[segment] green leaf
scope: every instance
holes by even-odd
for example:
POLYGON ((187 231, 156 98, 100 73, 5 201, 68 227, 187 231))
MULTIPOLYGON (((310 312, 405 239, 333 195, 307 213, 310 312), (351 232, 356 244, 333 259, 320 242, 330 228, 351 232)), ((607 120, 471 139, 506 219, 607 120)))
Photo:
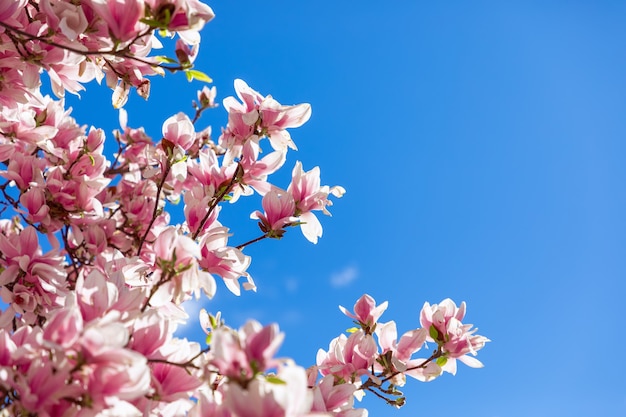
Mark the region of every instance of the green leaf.
POLYGON ((360 329, 356 327, 351 327, 346 330, 346 332, 352 334, 352 333, 356 333, 360 329))
POLYGON ((268 376, 267 378, 266 376, 266 381, 273 384, 284 385, 286 385, 286 382, 283 380, 275 376, 268 376))
POLYGON ((436 364, 440 366, 444 366, 447 362, 447 357, 443 356, 438 358, 437 357, 436 364))
POLYGON ((145 24, 153 28, 157 28, 161 26, 160 22, 154 19, 147 18, 143 18, 139 20, 140 22, 145 24))
POLYGON ((436 341, 439 340, 439 333, 437 329, 436 329, 434 325, 431 325, 429 329, 429 333, 430 337, 436 341))
POLYGON ((162 9, 164 13, 163 26, 164 27, 166 27, 170 24, 172 15, 171 16, 171 11, 169 7, 166 7, 162 9))
POLYGON ((212 334, 213 333, 208 333, 206 337, 206 344, 209 345, 211 344, 212 334))
POLYGON ((209 83, 212 83, 213 81, 208 75, 200 71, 191 69, 185 71, 188 81, 192 81, 193 79, 197 79, 197 80, 209 83))
POLYGON ((156 56, 155 59, 159 62, 163 63, 174 64, 178 62, 174 59, 170 58, 166 56, 156 56))

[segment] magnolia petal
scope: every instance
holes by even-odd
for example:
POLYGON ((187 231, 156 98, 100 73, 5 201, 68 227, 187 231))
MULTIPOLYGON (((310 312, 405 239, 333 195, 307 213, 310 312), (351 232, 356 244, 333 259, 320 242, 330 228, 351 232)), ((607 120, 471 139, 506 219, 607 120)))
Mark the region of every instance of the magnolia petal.
POLYGON ((306 212, 308 213, 303 213, 300 217, 300 221, 304 222, 300 226, 302 232, 306 239, 316 245, 318 238, 322 236, 323 230, 321 224, 315 215, 311 212, 306 212))
POLYGON ((462 362, 466 365, 473 368, 480 368, 484 367, 483 363, 477 359, 473 357, 468 355, 465 355, 458 358, 457 359, 462 362))

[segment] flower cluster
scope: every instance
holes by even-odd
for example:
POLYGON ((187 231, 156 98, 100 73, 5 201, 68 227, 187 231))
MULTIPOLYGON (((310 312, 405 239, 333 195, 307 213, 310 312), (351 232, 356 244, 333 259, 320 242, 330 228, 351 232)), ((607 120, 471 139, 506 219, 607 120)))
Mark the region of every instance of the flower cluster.
POLYGON ((200 39, 199 32, 214 16, 211 8, 197 0, 86 0, 78 2, 69 0, 42 0, 38 1, 17 0, 0 2, 0 69, 0 103, 4 107, 14 108, 18 105, 38 100, 39 74, 41 68, 48 73, 55 95, 62 97, 65 91, 76 93, 84 89, 83 84, 95 79, 99 82, 104 79, 109 87, 114 89, 113 104, 117 107, 123 107, 133 86, 143 98, 149 97, 150 83, 146 76, 161 74, 166 70, 187 70, 189 76, 203 78, 204 74, 191 69, 200 39), (149 56, 152 49, 162 47, 161 42, 154 35, 156 30, 165 35, 178 34, 180 38, 176 45, 176 59, 149 56))
POLYGON ((465 311, 465 302, 459 308, 448 298, 438 305, 425 304, 420 315, 420 320, 423 327, 407 331, 399 339, 395 321, 379 322, 380 317, 387 307, 387 302, 377 306, 374 299, 368 295, 364 295, 355 304, 353 313, 340 306, 341 311, 349 317, 353 318, 358 327, 352 328, 349 336, 341 335, 331 342, 328 351, 320 350, 317 356, 317 368, 324 377, 332 376, 336 384, 354 384, 356 389, 373 392, 393 406, 402 406, 406 398, 395 388, 405 385, 406 375, 423 382, 430 381, 440 376, 444 371, 456 374, 456 358, 474 368, 482 367, 482 363, 473 357, 489 340, 483 336, 475 335, 476 329, 470 324, 461 324, 465 311), (436 348, 427 358, 414 356, 425 346, 427 342, 435 342, 436 348))
POLYGON ((280 189, 269 180, 287 161, 287 151, 297 149, 289 131, 310 119, 310 105, 283 105, 236 79, 236 95, 223 101, 229 120, 216 141, 211 138, 211 128, 196 128, 202 112, 215 107, 216 88, 202 88, 193 104, 195 114, 176 113, 162 123, 162 138, 153 141, 142 128, 129 127, 127 112, 120 109, 120 129, 112 133, 119 150, 111 156, 104 153, 105 131, 78 125, 63 102, 40 93, 41 73, 48 73, 55 95, 79 92, 87 81, 105 79, 117 108, 124 105, 131 87, 147 99, 149 91, 148 75, 181 70, 191 78, 208 79, 192 67, 198 51, 199 31, 214 16, 210 8, 197 0, 0 0, 0 274, 0 416, 233 416, 300 416, 309 415, 364 416, 367 411, 354 409, 354 400, 368 390, 401 406, 395 387, 403 383, 404 374, 428 381, 445 371, 456 372, 456 358, 471 366, 480 365, 472 356, 488 341, 463 324, 464 304, 458 309, 449 299, 434 307, 426 304, 420 316, 423 328, 407 332, 398 341, 394 322, 378 323, 386 304, 379 306, 368 295, 361 298, 350 315, 359 325, 352 334, 334 339, 328 352, 319 351, 317 365, 306 370, 287 358, 275 357, 284 336, 275 325, 264 326, 252 320, 238 330, 227 327, 219 317, 203 312, 200 317, 208 336, 205 345, 175 337, 176 327, 188 319, 182 303, 203 294, 213 298, 220 278, 232 293, 257 289, 248 269, 252 259, 244 253, 247 246, 267 238, 279 239, 293 226, 314 244, 323 233, 316 211, 329 215, 330 197, 342 197, 344 188, 321 185, 319 167, 306 171, 296 162, 289 186, 280 189), (220 212, 243 196, 260 195, 262 209, 249 215, 258 220, 261 236, 232 245, 230 229, 221 223, 220 212), (175 45, 176 59, 150 57, 151 50, 161 45, 155 34, 179 37, 175 45), (412 358, 427 340, 438 347, 428 359, 412 358), (172 206, 182 200, 184 221, 176 225, 169 216, 172 206))

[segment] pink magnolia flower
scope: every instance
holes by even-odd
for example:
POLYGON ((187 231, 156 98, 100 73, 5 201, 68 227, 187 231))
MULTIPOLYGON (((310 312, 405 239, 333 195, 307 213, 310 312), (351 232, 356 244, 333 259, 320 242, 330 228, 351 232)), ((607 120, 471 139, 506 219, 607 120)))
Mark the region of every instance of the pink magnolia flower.
POLYGON ((13 364, 15 357, 15 353, 17 349, 17 344, 12 340, 10 332, 0 328, 0 366, 4 367, 9 366, 13 364))
POLYGON ((179 146, 184 152, 191 147, 195 139, 195 130, 193 125, 188 116, 181 112, 167 119, 163 124, 162 130, 163 138, 170 142, 174 146, 179 146))
MULTIPOLYGON (((170 18, 166 28, 170 31, 175 32, 188 44, 194 45, 200 43, 200 36, 198 32, 203 28, 204 24, 213 19, 214 14, 211 8, 207 5, 197 0, 145 0, 149 10, 155 19, 163 18, 164 14, 163 10, 168 10, 170 18)), ((165 19, 160 21, 165 24, 165 19)))
POLYGON ((144 0, 90 0, 88 3, 94 10, 98 16, 106 22, 109 31, 114 38, 123 42, 133 39, 139 32, 144 25, 139 22, 139 18, 143 17, 144 9, 144 0))
POLYGON ((52 317, 47 320, 43 335, 45 340, 65 348, 72 348, 77 342, 83 330, 83 321, 80 312, 76 306, 69 306, 62 309, 56 310, 52 317))
POLYGON ((218 106, 215 100, 217 93, 216 87, 214 86, 210 88, 208 86, 204 86, 202 89, 197 92, 198 103, 201 108, 213 108, 218 106))
POLYGON ((2 132, 2 136, 6 136, 12 143, 16 142, 22 144, 16 150, 35 161, 40 168, 42 164, 41 158, 34 158, 30 151, 33 149, 27 145, 35 145, 47 150, 49 149, 49 141, 59 134, 57 126, 45 125, 39 125, 37 112, 30 105, 17 107, 13 109, 3 109, 2 116, 0 119, 0 127, 2 132))
POLYGON ((152 278, 154 285, 159 286, 151 300, 152 305, 160 305, 172 299, 177 305, 186 299, 192 294, 199 296, 199 291, 202 290, 210 297, 214 296, 216 283, 209 273, 202 271, 198 269, 198 260, 201 255, 200 248, 189 236, 181 235, 174 227, 169 227, 160 233, 153 245, 153 250, 157 260, 157 268, 152 278))
POLYGON ((42 255, 36 230, 30 225, 18 235, 6 236, 0 233, 0 251, 5 259, 0 264, 4 268, 0 274, 0 285, 5 285, 13 283, 18 283, 30 287, 39 298, 41 313, 45 313, 46 308, 57 308, 63 305, 63 300, 67 292, 66 285, 66 274, 64 273, 62 257, 54 251, 42 255))
POLYGON ((183 197, 185 205, 184 211, 187 227, 192 234, 201 233, 208 230, 215 224, 220 224, 216 221, 222 207, 216 206, 208 217, 207 216, 211 202, 214 196, 214 191, 212 187, 190 186, 189 187, 183 197), (200 231, 198 230, 202 226, 200 231))
POLYGON ((219 222, 215 221, 212 227, 202 236, 200 244, 201 250, 201 257, 198 263, 200 267, 207 272, 221 277, 229 290, 236 295, 240 295, 240 285, 238 280, 241 276, 248 280, 243 284, 244 290, 257 290, 254 282, 250 276, 246 271, 251 262, 251 258, 243 254, 241 250, 228 246, 228 229, 222 226, 219 222))
POLYGON ((61 402, 63 398, 77 398, 83 390, 75 383, 67 383, 71 364, 69 361, 55 363, 54 361, 41 358, 33 358, 32 362, 24 372, 16 375, 17 379, 14 383, 14 388, 19 399, 14 415, 17 415, 18 409, 20 414, 25 410, 36 415, 49 415, 48 410, 52 409, 61 402))
POLYGON ((77 302, 84 320, 89 322, 105 316, 112 311, 117 311, 123 314, 129 318, 138 314, 140 304, 132 300, 132 296, 129 297, 131 290, 126 286, 126 282, 120 282, 119 277, 114 274, 104 274, 100 269, 93 269, 88 272, 86 277, 82 273, 76 278, 75 290, 77 297, 77 302))
POLYGON ((308 121, 311 115, 311 106, 307 103, 291 106, 283 106, 270 96, 267 96, 261 103, 259 108, 261 117, 261 122, 260 126, 263 132, 267 132, 270 142, 275 149, 283 149, 288 146, 294 149, 296 148, 289 133, 286 129, 291 128, 299 127, 308 121))
POLYGON ((292 173, 292 181, 287 190, 292 196, 296 207, 295 216, 299 217, 301 229, 304 236, 313 243, 317 243, 318 238, 322 236, 322 228, 321 224, 315 215, 311 211, 316 210, 320 210, 327 215, 331 215, 325 208, 333 204, 328 198, 330 193, 336 197, 342 197, 346 190, 340 186, 328 187, 330 186, 320 186, 320 171, 318 166, 305 173, 302 168, 302 164, 298 161, 295 166, 292 173))
POLYGON ((92 370, 89 376, 87 392, 89 392, 95 402, 105 405, 111 398, 125 400, 134 400, 143 397, 150 389, 150 371, 145 357, 128 349, 119 348, 109 350, 91 359, 93 363, 92 370))
POLYGON ((296 211, 295 203, 291 194, 287 193, 275 188, 263 196, 262 203, 264 213, 257 211, 252 214, 251 218, 260 220, 259 226, 264 233, 273 238, 281 238, 285 231, 284 227, 298 221, 294 215, 296 211))
POLYGON ((294 417, 311 415, 312 394, 307 387, 306 371, 301 367, 293 365, 284 365, 279 368, 276 376, 283 383, 275 383, 260 377, 253 379, 245 388, 235 383, 229 383, 224 388, 224 403, 234 416, 259 417, 294 417))
POLYGON ((171 339, 160 348, 158 358, 166 360, 171 363, 157 362, 152 362, 150 365, 152 376, 152 384, 156 394, 161 401, 168 402, 172 402, 176 400, 189 399, 190 395, 199 387, 203 384, 199 372, 193 372, 189 369, 171 364, 184 363, 197 356, 200 351, 200 346, 196 343, 192 343, 185 339, 171 339))
POLYGON ((221 375, 225 375, 232 379, 244 382, 252 379, 259 373, 275 367, 280 363, 273 358, 284 338, 284 334, 279 332, 277 324, 263 326, 258 322, 250 320, 237 333, 230 329, 221 327, 213 331, 211 349, 212 353, 211 364, 219 370, 221 375))
POLYGON ((40 0, 39 4, 41 9, 45 13, 47 22, 52 29, 59 30, 71 41, 76 41, 86 30, 88 26, 88 22, 82 8, 80 6, 65 2, 59 1, 52 3, 48 0, 40 0))
POLYGON ((158 310, 149 310, 133 321, 132 337, 129 343, 129 348, 149 358, 155 358, 161 355, 157 352, 161 347, 165 345, 171 340, 174 329, 174 325, 164 311, 160 309, 158 310))
POLYGON ((229 112, 233 111, 242 113, 247 123, 254 123, 259 122, 263 133, 268 135, 272 146, 277 150, 288 146, 295 149, 295 146, 285 129, 300 126, 307 122, 311 114, 311 108, 308 103, 291 106, 284 106, 279 103, 269 95, 265 97, 251 88, 242 79, 237 79, 234 84, 236 92, 242 103, 237 103, 233 96, 224 100, 224 105, 229 112))
POLYGON ((272 185, 267 180, 268 176, 279 170, 283 166, 286 159, 286 153, 282 151, 275 151, 268 154, 260 160, 258 158, 260 149, 258 145, 250 142, 243 145, 242 156, 239 163, 244 172, 242 182, 244 186, 252 186, 259 194, 264 195, 272 189, 272 185))
MULTIPOLYGON (((455 303, 450 299, 444 299, 441 303, 432 305, 432 307, 427 301, 423 307, 420 314, 420 323, 424 328, 429 329, 433 326, 441 335, 445 335, 450 322, 453 318, 459 321, 463 319, 465 315, 466 307, 465 301, 461 303, 460 307, 457 307, 455 303)), ((436 341, 430 335, 428 341, 436 341)))
POLYGON ((366 334, 361 330, 351 334, 348 338, 343 334, 331 341, 328 352, 326 352, 322 349, 318 350, 316 361, 322 376, 331 375, 338 379, 349 382, 354 382, 364 375, 370 375, 370 368, 374 364, 378 351, 376 343, 371 335, 366 334))
POLYGON ((7 24, 14 25, 18 22, 16 18, 19 13, 24 11, 28 0, 16 0, 12 1, 4 1, 0 2, 0 21, 4 22, 7 24))
POLYGON ((15 152, 11 157, 6 171, 0 171, 0 175, 10 181, 14 181, 19 189, 26 191, 31 183, 35 183, 44 186, 43 172, 44 166, 43 161, 30 155, 25 155, 20 152, 15 152))
POLYGON ((98 224, 89 224, 72 226, 72 235, 77 239, 76 244, 84 247, 85 251, 93 255, 94 256, 105 251, 108 247, 109 243, 110 233, 114 227, 110 223, 110 221, 103 221, 98 224))
POLYGON ((44 189, 37 187, 31 188, 20 196, 20 204, 26 208, 28 215, 28 219, 33 223, 41 223, 48 226, 52 221, 49 215, 49 208, 46 201, 44 189))
POLYGON ((435 378, 441 374, 441 368, 433 361, 428 362, 422 358, 412 358, 413 354, 419 351, 425 343, 428 333, 426 329, 419 329, 411 330, 403 334, 398 341, 397 336, 396 323, 391 321, 376 328, 376 332, 381 349, 380 361, 375 364, 375 369, 382 372, 386 376, 393 376, 392 381, 396 386, 403 386, 405 382, 405 374, 421 381, 429 381, 435 378))
POLYGON ((30 316, 28 320, 29 324, 34 323, 35 314, 32 314, 36 311, 39 301, 37 294, 33 292, 31 287, 19 283, 14 285, 10 291, 6 286, 0 287, 0 294, 3 302, 9 305, 8 310, 11 310, 13 314, 20 314, 24 319, 24 316, 30 316))
POLYGON ((199 47, 199 44, 195 44, 191 47, 181 39, 176 41, 175 53, 180 64, 184 66, 190 66, 196 59, 199 47))
POLYGON ((356 302, 354 306, 354 313, 349 312, 345 307, 339 305, 339 308, 343 314, 354 319, 359 322, 365 331, 369 333, 373 332, 374 328, 380 317, 387 308, 388 302, 386 301, 377 306, 375 300, 367 294, 363 294, 356 302))
POLYGON ((202 194, 210 198, 216 197, 216 195, 230 184, 235 173, 238 168, 237 164, 224 165, 220 166, 217 155, 213 149, 205 148, 199 151, 197 160, 188 160, 188 177, 185 184, 188 190, 192 190, 198 198, 202 194), (204 187, 202 193, 193 190, 194 185, 200 185, 204 187))
POLYGON ((280 104, 270 96, 265 97, 249 87, 243 80, 237 79, 235 83, 235 89, 240 102, 233 97, 224 98, 223 105, 229 113, 229 121, 228 125, 220 138, 220 144, 228 150, 226 159, 231 160, 241 155, 241 148, 244 143, 249 140, 257 142, 264 136, 268 137, 271 145, 274 149, 284 151, 288 148, 297 149, 289 134, 285 129, 293 127, 299 127, 310 119, 311 109, 309 104, 303 104, 292 106, 284 106, 280 104))
MULTIPOLYGON (((31 100, 35 101, 40 95, 36 89, 39 87, 40 81, 38 74, 38 66, 21 62, 17 57, 0 58, 0 103, 3 107, 10 108, 17 108, 19 104, 24 104, 31 100)), ((2 3, 11 3, 4 0, 2 3)), ((7 38, 4 42, 10 42, 7 38)))
POLYGON ((223 404, 223 396, 221 391, 213 390, 215 391, 203 390, 199 390, 196 395, 197 399, 197 402, 193 408, 189 412, 188 417, 232 417, 231 412, 223 404))
POLYGON ((473 325, 469 324, 465 325, 461 322, 465 315, 466 306, 464 301, 459 308, 451 299, 445 299, 439 304, 432 305, 425 303, 420 315, 420 321, 423 327, 430 332, 427 340, 435 342, 440 346, 444 353, 445 363, 442 367, 443 370, 454 374, 456 373, 456 358, 472 368, 478 368, 484 366, 480 361, 469 355, 476 356, 477 352, 490 340, 485 337, 473 334, 479 329, 472 329, 473 325))
POLYGON ((42 44, 42 47, 38 54, 43 56, 42 64, 46 64, 47 70, 51 83, 52 90, 56 97, 63 98, 66 91, 78 95, 79 91, 86 90, 82 84, 90 81, 97 77, 96 72, 92 70, 93 66, 87 63, 82 55, 74 53, 42 44))
POLYGON ((349 417, 367 417, 367 411, 364 409, 354 410, 354 395, 357 388, 354 384, 347 383, 335 385, 335 378, 331 375, 327 375, 320 380, 313 388, 313 403, 310 411, 319 412, 329 412, 336 416, 349 417))
POLYGON ((254 320, 250 320, 239 330, 240 340, 245 340, 244 349, 249 362, 259 369, 264 371, 274 367, 278 364, 274 357, 282 343, 284 339, 284 333, 280 332, 277 324, 272 324, 264 326, 254 320))

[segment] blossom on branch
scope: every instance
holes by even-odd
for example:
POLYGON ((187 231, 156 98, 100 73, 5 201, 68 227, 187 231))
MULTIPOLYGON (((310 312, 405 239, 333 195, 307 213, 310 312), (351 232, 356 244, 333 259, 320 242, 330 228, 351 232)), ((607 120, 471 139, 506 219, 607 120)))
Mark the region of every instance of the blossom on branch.
POLYGON ((367 293, 357 300, 352 311, 339 307, 356 325, 318 351, 315 365, 306 370, 289 358, 276 356, 285 336, 276 325, 249 321, 239 329, 230 328, 218 314, 199 313, 207 338, 200 343, 174 336, 178 326, 189 321, 185 302, 204 293, 208 301, 219 291, 215 276, 235 295, 258 288, 248 271, 252 261, 245 248, 267 238, 281 238, 289 227, 299 226, 306 239, 316 244, 323 231, 315 211, 329 215, 330 196, 341 197, 346 190, 321 184, 319 167, 306 172, 297 161, 287 188, 275 185, 271 176, 283 167, 289 149, 297 149, 288 130, 303 125, 311 116, 310 104, 282 105, 271 96, 259 94, 240 79, 234 83, 237 96, 223 100, 229 119, 218 140, 211 139, 211 127, 198 127, 202 112, 215 107, 216 89, 205 87, 198 93, 191 117, 180 111, 162 122, 161 137, 154 141, 143 128, 129 128, 127 111, 120 110, 120 129, 109 136, 101 129, 76 123, 62 98, 66 91, 77 95, 91 81, 103 82, 113 90, 113 106, 120 108, 127 102, 132 87, 146 100, 151 90, 148 76, 183 70, 189 79, 210 79, 192 68, 199 49, 200 31, 214 16, 211 8, 198 0, 0 0, 0 215, 0 385, 0 416, 162 417, 283 417, 310 416, 367 417, 367 410, 354 408, 354 401, 368 392, 397 408, 406 400, 399 390, 408 375, 424 382, 456 370, 457 359, 473 367, 483 366, 474 357, 488 340, 464 323, 465 303, 458 308, 450 299, 434 305, 425 304, 420 316, 421 327, 398 334, 395 322, 380 322, 388 303, 377 304, 367 293), (223 214, 244 197, 260 198, 262 209, 251 214, 264 234, 240 244, 229 243, 243 222, 228 222, 223 214), (174 47, 175 58, 155 57, 152 50, 163 46, 157 36, 179 36, 174 47), (57 100, 41 93, 41 75, 46 72, 57 100), (430 357, 417 358, 426 341, 437 344, 430 357), (107 140, 118 148, 114 153, 105 151, 107 140), (180 202, 180 216, 170 214, 180 202))
POLYGON ((459 308, 451 299, 445 299, 441 303, 432 305, 426 302, 420 314, 420 321, 422 326, 429 331, 428 341, 437 343, 445 354, 442 369, 455 375, 456 371, 456 358, 470 367, 478 368, 484 366, 481 362, 473 357, 489 341, 486 337, 474 334, 479 329, 472 329, 473 325, 460 322, 465 317, 466 306, 464 301, 459 308))

